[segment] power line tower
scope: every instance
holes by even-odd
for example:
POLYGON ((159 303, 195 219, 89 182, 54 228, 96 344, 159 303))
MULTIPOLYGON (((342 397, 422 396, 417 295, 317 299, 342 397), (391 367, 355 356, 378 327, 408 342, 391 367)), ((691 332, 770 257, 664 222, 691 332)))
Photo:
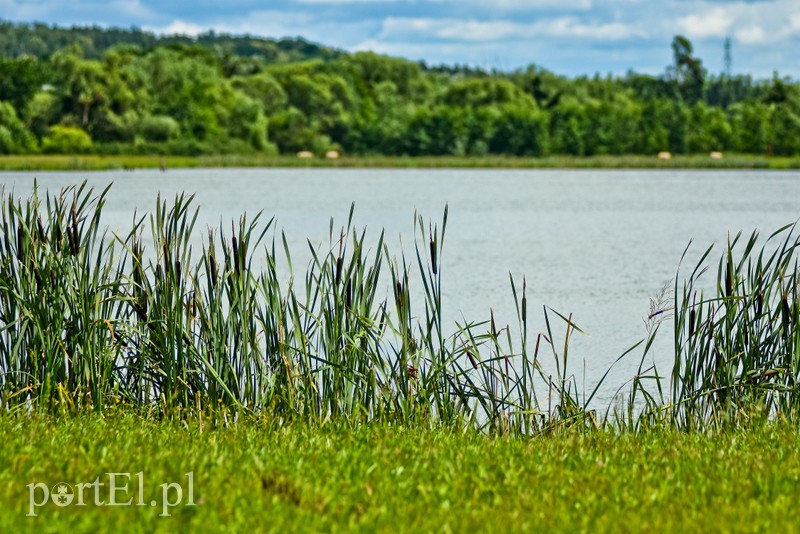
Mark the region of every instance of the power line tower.
POLYGON ((727 36, 724 42, 724 71, 725 75, 729 78, 731 77, 732 69, 731 37, 727 36))

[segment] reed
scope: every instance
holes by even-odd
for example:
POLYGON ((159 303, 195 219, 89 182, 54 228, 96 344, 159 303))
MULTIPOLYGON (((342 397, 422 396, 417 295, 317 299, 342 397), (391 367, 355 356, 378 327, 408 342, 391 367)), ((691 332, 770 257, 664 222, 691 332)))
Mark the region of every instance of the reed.
POLYGON ((212 417, 223 422, 247 414, 266 414, 278 421, 379 421, 407 425, 472 427, 496 433, 538 433, 568 426, 591 426, 594 418, 578 400, 573 380, 566 373, 567 347, 575 327, 570 318, 556 315, 567 326, 562 354, 554 341, 550 309, 544 308, 545 332, 538 334, 532 355, 528 348, 528 312, 525 280, 520 295, 511 279, 519 323, 519 339, 515 340, 508 327, 498 328, 494 320, 457 324, 448 332, 442 318, 443 251, 448 209, 436 224, 414 215, 414 255, 393 254, 380 234, 371 248, 365 232, 354 229, 352 208, 346 224, 336 232, 331 221, 327 247, 310 246, 312 260, 300 277, 295 273, 286 237, 276 231, 273 219, 262 223, 261 215, 207 231, 206 239, 199 239, 192 196, 180 195, 170 202, 159 198, 149 217, 134 216, 129 233, 109 235, 100 222, 107 189, 96 194, 84 184, 41 197, 37 189, 25 200, 4 192, 0 240, 0 396, 4 409, 67 414, 122 403, 159 417, 212 417), (556 377, 545 376, 539 363, 539 350, 549 347, 559 370, 556 377))
MULTIPOLYGON (((740 233, 729 240, 717 263, 711 291, 705 278, 715 270, 707 263, 714 246, 707 248, 684 281, 678 273, 674 285, 674 360, 670 374, 662 375, 654 366, 640 371, 635 379, 630 405, 645 404, 637 424, 655 425, 665 423, 678 428, 700 429, 712 426, 745 424, 752 419, 783 417, 793 419, 800 408, 800 304, 798 257, 800 243, 796 223, 779 229, 757 248, 759 235, 754 231, 745 241, 740 233)), ((652 342, 653 333, 647 344, 646 354, 652 342)))
POLYGON ((591 402, 614 366, 612 364, 590 395, 579 395, 575 377, 568 372, 570 339, 580 331, 571 317, 543 306, 540 327, 532 329, 525 280, 509 279, 518 325, 498 325, 492 312, 487 320, 444 324, 442 299, 447 208, 437 223, 414 214, 413 255, 391 252, 381 233, 374 242, 353 226, 353 208, 341 229, 331 222, 326 246, 309 245, 311 260, 303 272, 295 270, 287 239, 261 214, 202 232, 195 228, 198 215, 191 196, 178 195, 170 202, 159 198, 151 215, 133 217, 130 232, 110 235, 100 222, 108 188, 97 193, 84 184, 41 197, 36 187, 27 199, 3 192, 0 227, 0 401, 5 411, 73 413, 124 403, 161 418, 208 418, 223 423, 250 414, 264 414, 276 421, 359 423, 373 421, 410 426, 471 428, 498 434, 534 435, 572 427, 587 429, 610 426, 635 430, 655 425, 689 429, 742 424, 754 418, 795 417, 800 407, 800 299, 797 251, 800 245, 796 224, 781 228, 757 249, 758 234, 730 239, 717 264, 713 289, 705 286, 712 246, 706 250, 685 280, 679 269, 670 300, 665 292, 652 306, 648 337, 621 355, 619 361, 641 347, 644 351, 637 374, 621 388, 629 387, 627 404, 596 415, 591 402), (665 373, 647 362, 657 334, 669 320, 673 331, 673 362, 665 373))

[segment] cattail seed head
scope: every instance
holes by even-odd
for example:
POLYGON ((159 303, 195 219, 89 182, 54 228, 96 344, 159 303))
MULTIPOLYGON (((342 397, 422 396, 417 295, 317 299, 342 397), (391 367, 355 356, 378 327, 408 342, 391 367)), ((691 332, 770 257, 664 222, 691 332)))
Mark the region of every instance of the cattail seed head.
POLYGON ((40 216, 38 216, 37 219, 37 228, 39 236, 39 240, 46 245, 47 241, 47 237, 43 227, 42 221, 40 216))
POLYGON ((729 261, 726 268, 725 289, 725 293, 726 297, 731 297, 733 294, 733 280, 732 263, 729 261))
POLYGON ((211 282, 212 287, 216 287, 217 283, 217 268, 216 261, 212 250, 209 255, 209 267, 211 282))
POLYGON ((239 250, 237 238, 236 239, 235 234, 232 238, 233 259, 234 263, 234 272, 239 275, 240 269, 239 254, 239 250))
POLYGON ((437 262, 436 246, 434 241, 432 238, 429 243, 430 247, 431 262, 433 275, 436 275, 438 271, 437 262))
POLYGON ((467 351, 466 354, 471 363, 473 367, 473 368, 477 370, 478 367, 477 362, 474 357, 470 351, 467 351))
POLYGON ((60 253, 63 237, 62 231, 61 229, 60 222, 56 219, 55 228, 55 238, 54 242, 56 251, 60 253))
POLYGON ((17 246, 16 250, 18 262, 22 263, 24 259, 24 233, 21 224, 17 227, 17 246))

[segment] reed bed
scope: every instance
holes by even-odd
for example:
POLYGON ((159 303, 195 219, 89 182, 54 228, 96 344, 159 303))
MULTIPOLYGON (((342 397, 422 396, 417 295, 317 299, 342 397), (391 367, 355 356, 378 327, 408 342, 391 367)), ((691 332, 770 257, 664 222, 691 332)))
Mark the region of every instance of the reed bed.
POLYGON ((533 434, 566 426, 593 425, 591 414, 577 399, 574 379, 566 374, 566 346, 575 328, 570 319, 544 309, 546 331, 537 334, 534 352, 528 350, 528 310, 525 281, 519 292, 511 279, 521 333, 513 337, 508 327, 498 328, 494 320, 454 325, 448 333, 442 322, 442 256, 448 209, 436 224, 414 215, 414 255, 393 255, 380 234, 376 245, 368 248, 366 234, 352 227, 352 208, 346 225, 337 231, 331 221, 328 247, 310 247, 313 260, 297 277, 285 237, 259 215, 208 230, 197 251, 197 212, 191 196, 180 195, 170 202, 159 199, 151 215, 134 218, 128 234, 113 234, 102 226, 101 217, 108 189, 96 193, 85 184, 42 196, 36 187, 26 199, 4 192, 0 238, 0 399, 3 409, 57 413, 97 410, 123 403, 158 417, 212 417, 226 421, 247 414, 264 414, 277 421, 383 421, 395 424, 475 427, 489 432, 533 434), (547 377, 539 364, 539 351, 551 353, 560 372, 547 377), (554 341, 550 317, 566 324, 565 342, 554 341), (287 264, 289 279, 278 267, 287 264), (418 283, 423 291, 410 291, 418 283))
POLYGON ((800 237, 796 223, 777 230, 758 248, 759 234, 754 231, 745 241, 740 233, 729 240, 714 269, 708 261, 714 245, 706 249, 685 280, 679 271, 674 284, 674 306, 656 305, 652 317, 657 322, 644 350, 647 355, 661 320, 660 314, 671 314, 674 339, 674 358, 671 369, 662 375, 655 365, 646 369, 643 363, 633 383, 630 406, 645 405, 637 418, 632 417, 634 410, 630 407, 626 421, 633 426, 662 424, 689 430, 724 425, 742 425, 753 419, 780 417, 794 419, 800 409, 800 302, 798 256, 800 237), (707 277, 715 274, 710 287, 707 277))
POLYGON ((134 217, 128 233, 109 233, 101 219, 108 188, 97 193, 84 184, 41 196, 36 187, 25 199, 3 191, 0 236, 0 401, 5 411, 69 414, 124 404, 159 418, 209 418, 224 423, 250 414, 263 415, 276 422, 380 422, 410 426, 472 428, 491 433, 530 435, 567 428, 640 428, 659 425, 688 429, 746 422, 752 418, 795 417, 800 404, 800 298, 797 254, 800 242, 795 224, 778 230, 757 250, 758 234, 730 239, 718 263, 713 290, 703 285, 712 248, 708 248, 685 280, 677 273, 671 302, 665 297, 653 305, 649 337, 625 352, 618 360, 644 348, 638 373, 629 381, 628 403, 597 416, 591 403, 613 365, 589 395, 580 395, 568 364, 570 337, 580 331, 571 318, 543 306, 539 329, 532 329, 525 280, 509 279, 518 325, 497 325, 492 313, 487 321, 442 324, 443 255, 448 209, 436 224, 415 213, 413 255, 391 252, 381 233, 375 240, 353 226, 353 208, 341 229, 331 221, 327 246, 309 245, 311 260, 303 271, 295 270, 286 237, 262 214, 203 230, 195 228, 198 215, 191 196, 180 195, 169 202, 159 198, 152 213, 134 217), (646 364, 656 336, 668 321, 674 330, 674 358, 668 371, 646 364))

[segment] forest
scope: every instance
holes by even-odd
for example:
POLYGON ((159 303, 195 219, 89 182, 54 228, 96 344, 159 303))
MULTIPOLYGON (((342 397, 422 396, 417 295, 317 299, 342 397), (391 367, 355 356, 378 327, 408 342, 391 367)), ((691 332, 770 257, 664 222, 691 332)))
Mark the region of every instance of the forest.
POLYGON ((622 76, 593 74, 569 79, 534 65, 513 72, 435 65, 365 52, 349 53, 296 38, 279 40, 207 33, 196 36, 158 36, 136 28, 60 27, 0 22, 0 154, 152 154, 177 155, 324 152, 335 150, 348 155, 426 156, 431 155, 468 156, 503 155, 515 156, 655 154, 664 150, 676 154, 697 154, 715 151, 768 155, 800 155, 800 83, 776 73, 769 79, 755 79, 747 74, 709 73, 687 38, 676 35, 672 42, 673 62, 658 76, 629 72, 622 76))

